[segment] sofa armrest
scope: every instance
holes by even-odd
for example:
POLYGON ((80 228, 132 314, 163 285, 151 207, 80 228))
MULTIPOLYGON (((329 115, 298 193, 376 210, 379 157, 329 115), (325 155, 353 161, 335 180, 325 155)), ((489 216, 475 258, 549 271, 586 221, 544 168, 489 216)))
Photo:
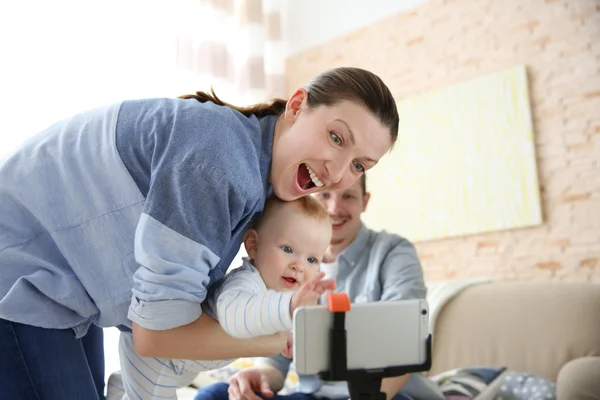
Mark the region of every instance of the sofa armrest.
POLYGON ((582 357, 573 360, 564 365, 559 372, 557 379, 557 400, 596 400, 600 399, 600 357, 582 357))

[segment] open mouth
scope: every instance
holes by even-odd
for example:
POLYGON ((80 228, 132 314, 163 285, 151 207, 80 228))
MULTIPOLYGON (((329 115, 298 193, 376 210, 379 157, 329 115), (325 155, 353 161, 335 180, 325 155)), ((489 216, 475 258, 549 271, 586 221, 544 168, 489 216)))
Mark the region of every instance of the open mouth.
POLYGON ((306 164, 302 163, 298 168, 297 177, 297 183, 299 187, 303 190, 309 190, 315 187, 320 187, 325 186, 319 179, 312 169, 306 164))
POLYGON ((282 279, 284 283, 287 287, 291 288, 295 287, 298 283, 297 279, 296 279, 292 277, 282 277, 282 279))

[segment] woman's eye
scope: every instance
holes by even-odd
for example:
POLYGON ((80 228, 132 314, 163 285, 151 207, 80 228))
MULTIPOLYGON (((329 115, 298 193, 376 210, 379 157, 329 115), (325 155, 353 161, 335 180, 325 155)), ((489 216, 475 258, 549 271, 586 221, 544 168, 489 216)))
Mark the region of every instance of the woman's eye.
POLYGON ((343 142, 341 137, 337 134, 334 132, 330 132, 330 137, 333 143, 338 146, 341 146, 343 142))
POLYGON ((311 264, 313 264, 317 262, 316 258, 312 257, 308 257, 310 258, 307 258, 307 261, 311 264))
POLYGON ((356 171, 359 172, 365 172, 365 169, 363 165, 357 162, 353 162, 353 166, 356 171))
POLYGON ((289 254, 293 253, 293 249, 291 247, 287 246, 283 246, 282 249, 285 253, 291 253, 289 254))

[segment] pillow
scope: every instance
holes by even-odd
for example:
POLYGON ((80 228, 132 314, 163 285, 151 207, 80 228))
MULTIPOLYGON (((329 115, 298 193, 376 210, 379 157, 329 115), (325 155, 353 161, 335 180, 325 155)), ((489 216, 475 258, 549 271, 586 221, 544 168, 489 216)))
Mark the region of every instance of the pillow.
POLYGON ((506 372, 506 368, 480 367, 464 368, 448 371, 429 378, 437 383, 446 399, 451 398, 463 398, 475 400, 490 400, 494 398, 500 387, 503 377, 506 372))
POLYGON ((556 400, 556 384, 547 379, 531 374, 509 371, 503 380, 499 391, 495 399, 500 400, 556 400))

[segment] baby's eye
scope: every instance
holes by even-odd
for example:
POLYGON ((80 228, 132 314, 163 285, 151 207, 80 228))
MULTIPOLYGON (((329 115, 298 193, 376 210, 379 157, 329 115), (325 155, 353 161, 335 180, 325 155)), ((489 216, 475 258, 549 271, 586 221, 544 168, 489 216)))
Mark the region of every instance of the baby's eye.
POLYGON ((313 264, 317 262, 317 259, 313 257, 309 257, 308 259, 307 257, 307 261, 311 264, 313 264))
POLYGON ((364 166, 361 164, 357 162, 353 162, 353 166, 356 171, 359 172, 364 172, 365 170, 364 166))
POLYGON ((342 142, 342 138, 339 135, 332 131, 331 133, 330 131, 330 138, 333 143, 338 146, 341 146, 343 141, 342 142))
POLYGON ((282 246, 282 250, 286 253, 290 253, 289 254, 293 253, 293 249, 289 246, 282 246))

